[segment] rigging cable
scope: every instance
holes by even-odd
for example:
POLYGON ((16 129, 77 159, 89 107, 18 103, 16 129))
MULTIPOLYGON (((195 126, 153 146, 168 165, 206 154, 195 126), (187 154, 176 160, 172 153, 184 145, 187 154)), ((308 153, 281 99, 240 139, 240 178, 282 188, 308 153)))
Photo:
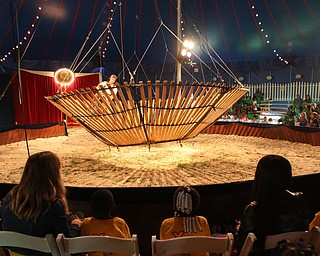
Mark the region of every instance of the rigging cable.
POLYGON ((110 32, 110 34, 114 42, 117 49, 124 64, 127 69, 127 70, 130 75, 130 80, 134 79, 133 74, 129 68, 125 60, 123 55, 122 55, 118 45, 113 34, 111 30, 109 30, 110 32))
MULTIPOLYGON (((231 77, 239 84, 242 85, 242 84, 234 74, 231 70, 222 59, 218 54, 212 47, 208 42, 206 39, 205 40, 201 34, 198 34, 202 40, 202 41, 206 43, 209 47, 215 54, 221 62, 222 64, 219 63, 215 58, 211 56, 210 52, 208 52, 210 58, 231 77)), ((212 72, 216 74, 217 73, 213 71, 212 68, 207 65, 195 52, 190 49, 190 52, 194 55, 195 55, 198 60, 212 72)), ((176 39, 182 43, 182 41, 171 29, 164 24, 163 25, 176 39)), ((218 71, 217 67, 216 70, 218 71)), ((214 65, 215 67, 217 66, 215 65, 214 65)))
MULTIPOLYGON (((101 16, 107 5, 107 3, 106 3, 99 14, 97 19, 96 21, 88 33, 87 37, 86 37, 84 42, 77 54, 70 67, 70 71, 71 69, 74 73, 76 71, 78 67, 79 67, 90 52, 100 39, 106 32, 109 28, 114 12, 110 20, 107 25, 107 26, 102 32, 91 48, 88 51, 85 55, 81 60, 79 64, 76 67, 76 64, 80 57, 86 44, 90 38, 91 35, 93 30, 97 24, 97 23, 101 16)), ((83 70, 85 67, 85 66, 81 69, 83 70)), ((91 60, 93 58, 92 56, 91 60)))
MULTIPOLYGON (((201 33, 197 27, 197 26, 194 21, 197 21, 198 19, 199 18, 195 18, 192 20, 190 19, 188 15, 184 15, 191 24, 193 24, 193 27, 196 32, 199 39, 201 43, 200 45, 200 49, 204 51, 209 57, 216 71, 217 72, 215 72, 211 70, 211 72, 215 74, 216 76, 221 77, 221 76, 220 72, 211 56, 207 46, 206 45, 202 39, 201 34, 201 33)), ((201 70, 203 79, 203 81, 205 80, 204 75, 203 67, 203 63, 200 61, 201 70)), ((193 12, 192 10, 193 16, 195 11, 196 13, 196 7, 195 9, 193 5, 193 12)), ((186 22, 185 25, 191 32, 191 30, 188 26, 186 22)), ((206 40, 207 42, 207 38, 206 36, 206 40)))
POLYGON ((213 65, 216 70, 216 71, 217 72, 213 73, 219 77, 221 76, 219 69, 218 69, 213 57, 210 54, 210 52, 208 48, 207 44, 204 44, 202 39, 201 32, 195 27, 194 27, 197 34, 198 34, 198 38, 201 40, 202 44, 202 45, 204 49, 202 49, 209 57, 213 65))
MULTIPOLYGON (((211 51, 212 49, 216 55, 221 61, 224 65, 224 66, 218 62, 218 61, 214 59, 217 64, 228 74, 235 79, 238 83, 242 85, 241 83, 236 77, 230 69, 224 62, 221 58, 210 45, 206 42, 210 47, 211 51)), ((190 48, 190 52, 195 55, 197 59, 203 63, 207 68, 213 72, 213 70, 193 51, 190 48)), ((181 39, 179 39, 164 23, 163 25, 175 38, 181 42, 182 42, 181 39)))
MULTIPOLYGON (((120 1, 119 3, 118 6, 119 4, 120 20, 120 30, 121 46, 121 53, 123 56, 124 52, 124 48, 123 50, 124 45, 123 40, 123 30, 122 15, 122 4, 120 1)), ((122 69, 124 69, 124 63, 122 59, 122 69)), ((125 80, 125 74, 123 71, 123 80, 125 80)))
MULTIPOLYGON (((39 26, 41 19, 42 21, 42 17, 41 15, 39 20, 40 21, 38 21, 33 33, 32 34, 26 46, 23 51, 22 56, 20 58, 20 63, 23 60, 24 56, 32 41, 39 26)), ((15 71, 12 76, 12 77, 8 83, 0 96, 0 100, 5 97, 6 92, 14 79, 16 77, 17 73, 17 71, 15 71)), ((41 7, 41 9, 43 5, 43 1, 41 7)))
POLYGON ((203 37, 200 33, 201 39, 205 42, 218 58, 221 62, 222 64, 220 64, 213 56, 212 58, 228 75, 234 79, 235 79, 236 82, 242 85, 242 84, 235 75, 232 71, 223 60, 213 48, 203 37), (224 66, 222 66, 223 63, 224 66))
MULTIPOLYGON (((20 49, 18 46, 17 51, 17 66, 18 84, 19 102, 19 103, 21 107, 23 123, 25 139, 28 156, 30 157, 30 152, 29 147, 28 138, 26 130, 25 113, 23 103, 22 94, 21 75, 20 71, 21 65, 20 53, 20 49)), ((15 35, 14 37, 15 33, 13 33, 14 39, 14 41, 19 42, 19 33, 18 18, 16 18, 16 37, 15 35)), ((13 10, 12 1, 10 0, 11 5, 10 6, 11 12, 11 16, 13 20, 13 10)), ((17 9, 16 12, 17 14, 17 9)))
MULTIPOLYGON (((161 80, 164 70, 165 63, 168 55, 168 47, 164 34, 163 29, 161 29, 162 38, 164 43, 164 48, 165 46, 166 51, 162 65, 161 70, 161 72, 159 76, 159 80, 161 80)), ((161 16, 159 8, 156 0, 154 0, 155 7, 156 9, 156 13, 157 13, 160 24, 163 22, 161 16)))
MULTIPOLYGON (((200 82, 189 72, 191 71, 188 71, 186 67, 182 65, 182 67, 188 74, 189 75, 198 83, 200 82)), ((175 61, 178 61, 176 57, 169 51, 169 53, 173 58, 175 61)))
POLYGON ((138 67, 141 63, 141 62, 146 54, 155 38, 159 31, 163 23, 161 21, 161 23, 156 31, 154 35, 150 41, 147 47, 139 61, 139 62, 136 67, 133 73, 134 75, 136 72, 138 67))

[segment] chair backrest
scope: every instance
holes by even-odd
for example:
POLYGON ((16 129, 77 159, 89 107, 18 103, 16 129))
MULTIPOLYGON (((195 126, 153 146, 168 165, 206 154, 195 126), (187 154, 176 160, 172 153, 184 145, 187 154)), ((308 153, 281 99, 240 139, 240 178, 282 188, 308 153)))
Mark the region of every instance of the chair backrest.
POLYGON ((122 238, 107 236, 83 236, 70 238, 66 238, 63 234, 59 234, 56 239, 59 250, 62 256, 65 256, 77 253, 94 252, 103 252, 110 253, 108 252, 124 254, 129 254, 137 256, 139 255, 139 251, 137 235, 132 235, 132 238, 122 238))
POLYGON ((10 231, 0 231, 0 246, 3 247, 15 247, 33 250, 41 252, 53 254, 51 255, 55 256, 59 256, 60 254, 54 236, 51 234, 46 235, 44 238, 32 236, 16 232, 10 231))
POLYGON ((310 232, 308 231, 298 231, 283 233, 275 235, 270 236, 266 236, 265 245, 265 249, 271 249, 276 247, 278 242, 285 239, 285 240, 289 240, 296 243, 303 239, 305 245, 314 245, 317 252, 320 253, 320 228, 316 226, 310 232))
POLYGON ((239 254, 239 256, 245 256, 249 255, 250 252, 256 239, 257 239, 254 233, 248 233, 248 234, 244 243, 239 254))
POLYGON ((152 256, 163 256, 173 254, 181 254, 201 252, 215 253, 222 254, 225 256, 231 255, 234 239, 232 233, 228 233, 224 236, 219 237, 199 236, 191 236, 181 237, 163 240, 157 240, 156 236, 152 236, 152 256))

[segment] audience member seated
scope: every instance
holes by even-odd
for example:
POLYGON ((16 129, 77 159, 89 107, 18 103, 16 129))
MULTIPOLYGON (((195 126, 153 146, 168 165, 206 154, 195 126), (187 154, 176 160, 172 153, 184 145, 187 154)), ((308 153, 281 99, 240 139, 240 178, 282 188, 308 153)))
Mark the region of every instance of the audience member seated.
POLYGON ((264 100, 264 96, 263 92, 262 92, 258 89, 257 89, 253 96, 253 101, 257 101, 256 102, 258 105, 262 103, 261 102, 264 100))
MULTIPOLYGON (((160 238, 161 240, 179 237, 186 236, 210 236, 211 234, 209 226, 206 218, 202 216, 197 216, 198 209, 200 205, 200 196, 198 192, 192 186, 186 185, 187 186, 182 186, 177 189, 174 194, 173 203, 174 217, 166 219, 162 222, 160 230, 160 238)), ((206 255, 206 252, 201 254, 191 254, 194 255, 206 255)))
POLYGON ((299 119, 299 126, 304 127, 308 126, 308 121, 306 112, 302 112, 299 119))
MULTIPOLYGON (((70 226, 68 217, 69 211, 66 196, 66 190, 62 182, 60 171, 60 161, 57 155, 49 151, 45 151, 31 155, 27 161, 19 184, 14 187, 2 200, 1 214, 2 220, 2 229, 6 231, 14 231, 29 235, 40 237, 44 237, 50 233, 56 236, 61 233, 68 237, 79 235, 79 227, 82 221, 74 215, 70 226)), ((15 248, 10 248, 10 254, 14 255, 21 254, 25 255, 32 254, 30 250, 15 248)))
POLYGON ((310 111, 310 109, 313 103, 313 101, 310 96, 311 95, 306 95, 306 97, 304 101, 303 102, 303 107, 304 107, 306 112, 309 113, 310 111))
POLYGON ((310 223, 309 226, 309 231, 310 231, 316 226, 320 227, 320 211, 316 213, 313 219, 310 223))
POLYGON ((282 117, 279 119, 279 122, 285 125, 292 126, 296 125, 295 124, 295 122, 296 116, 295 118, 294 112, 288 111, 287 114, 286 114, 282 117))
POLYGON ((315 127, 313 128, 319 127, 319 120, 317 119, 318 115, 316 112, 312 112, 310 115, 309 124, 308 122, 308 127, 315 127))
POLYGON ((237 242, 238 248, 241 248, 248 233, 252 232, 256 235, 257 239, 254 245, 254 249, 255 255, 265 255, 263 251, 264 247, 265 235, 271 235, 293 231, 301 231, 308 230, 309 222, 309 213, 307 205, 303 198, 301 193, 294 193, 287 190, 292 176, 291 164, 286 158, 276 155, 266 155, 260 159, 257 165, 252 191, 252 202, 246 206, 243 214, 239 230, 239 238, 237 242))
POLYGON ((297 94, 295 99, 293 100, 292 105, 295 105, 296 107, 296 108, 300 109, 301 112, 303 109, 303 102, 304 102, 300 95, 301 94, 297 94))
POLYGON ((260 123, 269 123, 267 116, 263 116, 263 119, 260 120, 260 123))
MULTIPOLYGON (((126 222, 121 218, 112 216, 112 213, 115 208, 114 197, 110 190, 106 189, 98 189, 92 196, 90 206, 93 211, 93 217, 88 217, 83 220, 81 227, 81 236, 91 235, 102 236, 110 236, 124 238, 131 238, 130 230, 126 222)), ((89 255, 99 256, 99 255, 103 256, 103 253, 90 253, 89 255)))
POLYGON ((260 123, 260 121, 259 116, 255 114, 253 117, 252 122, 255 123, 260 123))
POLYGON ((236 114, 235 113, 232 117, 231 121, 234 122, 239 122, 240 120, 236 114))
POLYGON ((237 119, 230 121, 246 121, 250 122, 252 121, 255 114, 257 114, 257 112, 259 109, 259 108, 254 102, 251 97, 247 95, 243 97, 235 103, 229 111, 229 114, 235 116, 237 116, 237 119))
POLYGON ((311 112, 315 112, 319 114, 320 112, 318 106, 316 102, 313 102, 310 108, 310 112, 313 113, 311 112))

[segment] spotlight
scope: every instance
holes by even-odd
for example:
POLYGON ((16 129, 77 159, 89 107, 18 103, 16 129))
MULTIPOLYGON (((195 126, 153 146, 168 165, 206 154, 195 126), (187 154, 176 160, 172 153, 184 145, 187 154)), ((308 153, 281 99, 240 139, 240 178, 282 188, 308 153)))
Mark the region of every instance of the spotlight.
POLYGON ((188 49, 193 49, 194 45, 193 41, 187 40, 186 39, 183 43, 183 47, 187 48, 188 49))
POLYGON ((181 55, 184 56, 188 55, 187 54, 187 50, 186 49, 182 49, 181 51, 181 55))
POLYGON ((75 77, 73 72, 69 69, 65 68, 60 68, 62 69, 57 70, 54 75, 55 82, 61 85, 65 86, 69 85, 74 82, 75 77))
POLYGON ((270 81, 271 81, 273 77, 270 75, 269 75, 265 78, 270 81))
POLYGON ((295 77, 297 79, 301 79, 302 77, 302 75, 300 74, 296 74, 295 77))

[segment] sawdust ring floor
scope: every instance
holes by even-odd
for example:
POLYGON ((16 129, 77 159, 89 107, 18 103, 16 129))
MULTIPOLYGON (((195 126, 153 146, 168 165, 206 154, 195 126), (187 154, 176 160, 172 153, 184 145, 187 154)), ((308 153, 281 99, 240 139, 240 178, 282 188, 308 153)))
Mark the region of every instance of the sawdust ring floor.
MULTIPOLYGON (((68 129, 69 136, 64 136, 52 138, 31 140, 28 143, 31 154, 41 151, 48 150, 55 152, 61 158, 64 184, 68 186, 83 187, 150 187, 177 186, 185 184, 197 185, 210 184, 217 184, 253 180, 256 164, 261 157, 267 154, 278 154, 288 158, 292 165, 294 176, 317 173, 320 165, 320 158, 314 157, 320 155, 320 146, 313 146, 306 144, 252 137, 247 137, 231 135, 201 134, 193 139, 182 141, 182 143, 172 142, 151 145, 150 151, 146 145, 115 148, 104 144, 80 127, 73 127, 68 129)), ((2 173, 0 183, 15 183, 19 182, 27 156, 26 142, 19 142, 0 146, 0 166, 2 173)))

